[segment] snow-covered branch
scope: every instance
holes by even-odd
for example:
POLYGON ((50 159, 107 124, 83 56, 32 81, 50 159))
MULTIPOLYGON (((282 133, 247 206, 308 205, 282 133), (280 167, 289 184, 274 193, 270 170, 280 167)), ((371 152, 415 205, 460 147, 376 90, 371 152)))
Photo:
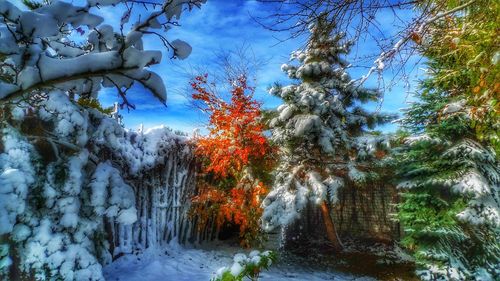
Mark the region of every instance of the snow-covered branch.
POLYGON ((414 38, 422 38, 426 30, 432 23, 449 15, 460 11, 464 9, 473 4, 477 0, 472 0, 445 12, 438 13, 438 14, 432 17, 425 19, 421 22, 417 22, 403 37, 394 44, 390 50, 382 52, 375 60, 373 66, 372 65, 366 75, 362 76, 359 80, 354 80, 351 82, 355 82, 360 85, 364 84, 369 77, 375 72, 382 72, 385 68, 385 64, 391 60, 398 53, 402 50, 404 46, 414 38))
MULTIPOLYGON (((127 6, 125 14, 122 18, 120 32, 115 32, 111 26, 106 24, 102 17, 92 13, 92 8, 135 1, 117 0, 93 1, 87 1, 86 6, 78 7, 66 2, 56 1, 31 11, 22 10, 8 1, 1 1, 0 6, 0 100, 16 98, 22 95, 29 94, 36 90, 47 92, 55 88, 66 90, 78 95, 96 97, 101 87, 115 87, 123 93, 136 82, 141 84, 152 92, 162 102, 166 102, 166 90, 160 77, 156 74, 148 70, 149 66, 161 62, 161 51, 143 50, 143 34, 155 34, 160 36, 166 47, 173 50, 173 57, 184 59, 191 53, 191 47, 185 42, 180 40, 168 41, 163 33, 150 30, 164 28, 168 25, 177 25, 172 20, 175 16, 177 20, 184 8, 200 7, 206 0, 170 0, 154 7, 161 7, 161 9, 144 16, 145 20, 133 24, 128 33, 124 34, 123 29, 132 11, 133 5, 127 6), (83 43, 75 43, 75 33, 80 40, 85 35, 83 43)), ((132 106, 122 94, 123 100, 123 105, 132 106)), ((151 3, 141 3, 146 5, 151 3)))

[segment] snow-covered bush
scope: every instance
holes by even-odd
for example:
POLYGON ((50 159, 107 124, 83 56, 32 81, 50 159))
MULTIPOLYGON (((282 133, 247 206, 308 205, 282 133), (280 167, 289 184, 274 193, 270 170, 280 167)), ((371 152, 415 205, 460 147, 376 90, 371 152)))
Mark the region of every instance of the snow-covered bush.
POLYGON ((164 103, 166 99, 166 91, 160 77, 148 69, 150 65, 160 63, 161 51, 143 50, 143 35, 154 34, 173 50, 173 57, 185 58, 191 50, 187 43, 177 40, 170 42, 160 31, 174 25, 184 9, 202 5, 203 0, 171 0, 155 5, 145 11, 134 9, 135 0, 88 0, 83 7, 60 1, 50 1, 45 5, 30 5, 32 11, 10 1, 0 1, 0 208, 0 277, 3 281, 10 276, 15 280, 30 276, 38 280, 103 280, 101 268, 113 255, 110 235, 120 236, 120 246, 130 242, 129 231, 137 216, 135 192, 129 178, 138 178, 141 172, 165 161, 170 147, 181 139, 168 130, 160 129, 144 134, 131 133, 122 128, 117 121, 93 108, 78 106, 76 98, 96 98, 102 87, 114 87, 122 99, 121 105, 133 107, 126 98, 127 90, 135 83, 140 83, 164 103), (94 12, 96 7, 120 4, 125 12, 121 21, 120 29, 116 31, 94 12), (130 24, 130 18, 140 19, 130 24))
MULTIPOLYGON (((177 143, 186 141, 184 137, 176 136, 168 128, 158 128, 140 134, 126 131, 114 120, 96 110, 85 109, 70 101, 68 96, 61 92, 52 92, 38 110, 34 109, 18 127, 3 123, 0 162, 0 233, 11 243, 2 245, 2 269, 5 273, 13 258, 18 258, 15 271, 34 272, 37 279, 50 280, 61 278, 67 280, 102 280, 101 263, 109 262, 115 253, 126 252, 125 247, 132 247, 132 225, 137 219, 135 188, 129 184, 148 170, 172 160, 167 158, 171 149, 178 149, 177 143), (110 248, 109 235, 117 235, 117 248, 110 248), (34 126, 28 133, 24 126, 34 126), (110 226, 120 228, 116 230, 105 229, 110 226), (47 133, 54 138, 43 137, 47 133), (10 246, 10 254, 4 252, 10 246)), ((186 180, 182 175, 173 177, 180 181, 173 186, 181 186, 186 180)), ((178 173, 185 173, 180 166, 178 173)), ((146 239, 155 239, 152 234, 146 239)), ((172 206, 181 202, 171 202, 172 206)))
POLYGON ((223 267, 218 270, 216 275, 211 281, 241 281, 247 279, 254 281, 254 280, 258 280, 260 273, 263 269, 269 269, 270 266, 277 261, 277 253, 270 251, 266 251, 262 252, 255 250, 250 252, 248 256, 242 253, 236 254, 233 259, 233 264, 229 267, 223 267))
MULTIPOLYGON (((105 218, 129 224, 136 219, 135 200, 133 190, 114 172, 116 178, 112 180, 103 175, 105 167, 111 168, 109 163, 100 163, 95 172, 91 189, 89 185, 92 153, 86 147, 89 137, 87 133, 89 122, 87 112, 80 110, 62 93, 52 93, 38 114, 39 122, 54 125, 52 133, 63 147, 50 140, 45 143, 42 136, 31 134, 27 135, 21 128, 3 124, 3 150, 0 170, 2 185, 1 193, 2 235, 7 235, 13 248, 8 258, 16 257, 19 261, 16 270, 35 273, 35 279, 46 280, 58 279, 71 280, 79 279, 96 280, 102 279, 101 266, 97 259, 97 252, 103 239, 97 238, 103 231, 103 209, 106 209, 105 218), (54 149, 51 153, 34 147, 43 144, 50 144, 44 149, 54 149), (31 145, 29 138, 37 139, 31 145), (46 156, 49 154, 54 157, 53 161, 46 156), (7 223, 4 218, 11 218, 7 223)), ((24 124, 34 125, 36 121, 31 119, 24 124)))

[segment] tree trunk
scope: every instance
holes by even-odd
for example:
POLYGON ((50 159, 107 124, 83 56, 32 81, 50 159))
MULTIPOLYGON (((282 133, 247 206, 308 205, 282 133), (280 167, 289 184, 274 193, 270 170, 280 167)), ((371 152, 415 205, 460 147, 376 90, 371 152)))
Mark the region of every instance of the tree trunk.
POLYGON ((327 201, 325 201, 321 203, 321 209, 322 215, 326 230, 328 239, 332 244, 333 248, 335 252, 341 252, 342 250, 342 246, 339 239, 334 225, 331 217, 330 210, 326 202, 327 201))

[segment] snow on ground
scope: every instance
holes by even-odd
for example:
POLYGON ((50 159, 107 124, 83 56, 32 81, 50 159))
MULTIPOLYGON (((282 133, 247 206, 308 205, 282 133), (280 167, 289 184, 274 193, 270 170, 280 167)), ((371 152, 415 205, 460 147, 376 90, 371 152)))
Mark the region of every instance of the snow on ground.
MULTIPOLYGON (((107 281, 204 281, 208 281, 214 276, 216 271, 221 267, 231 265, 234 253, 244 252, 248 255, 248 251, 243 251, 239 248, 225 246, 202 249, 186 248, 176 245, 170 245, 159 249, 149 249, 139 255, 131 254, 121 257, 111 264, 104 268, 104 274, 107 281)), ((270 270, 262 273, 260 280, 264 280, 273 281, 278 280, 297 281, 302 280, 313 281, 328 280, 345 281, 349 280, 364 281, 372 281, 376 279, 325 270, 321 271, 304 268, 299 264, 278 262, 277 264, 272 266, 270 270)))

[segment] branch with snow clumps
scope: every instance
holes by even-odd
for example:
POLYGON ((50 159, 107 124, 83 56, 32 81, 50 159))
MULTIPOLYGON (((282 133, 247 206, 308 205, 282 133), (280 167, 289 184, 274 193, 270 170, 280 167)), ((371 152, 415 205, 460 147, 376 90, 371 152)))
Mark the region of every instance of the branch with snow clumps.
POLYGON ((390 50, 383 52, 375 59, 372 67, 368 70, 367 74, 361 77, 360 79, 350 81, 353 83, 357 83, 362 86, 374 72, 381 72, 386 68, 385 64, 391 60, 397 53, 401 51, 404 46, 415 36, 422 37, 429 25, 438 20, 448 15, 455 13, 464 9, 473 4, 477 0, 472 0, 448 11, 440 13, 432 17, 426 19, 421 22, 417 22, 414 27, 409 30, 404 37, 399 40, 394 44, 390 50))
MULTIPOLYGON (((38 91, 45 91, 57 88, 78 95, 96 97, 101 87, 116 87, 123 100, 122 106, 132 106, 125 97, 126 91, 136 82, 141 84, 149 90, 162 102, 166 102, 166 90, 160 76, 148 69, 150 65, 157 64, 161 61, 161 51, 144 50, 142 40, 143 34, 155 34, 166 40, 163 34, 151 31, 176 24, 174 18, 178 19, 184 7, 199 7, 207 0, 173 0, 165 1, 160 10, 154 12, 133 24, 129 32, 124 35, 123 26, 127 23, 135 1, 119 0, 92 1, 81 8, 65 2, 56 1, 31 11, 21 10, 9 1, 0 1, 0 100, 11 99, 38 91), (122 18, 120 33, 115 32, 111 26, 106 24, 103 18, 91 12, 94 7, 120 4, 128 2, 125 14, 122 18), (88 31, 84 43, 76 43, 73 35, 75 31, 83 35, 86 27, 88 31)), ((178 39, 168 44, 174 51, 173 57, 184 59, 191 53, 191 47, 185 42, 178 39)))

